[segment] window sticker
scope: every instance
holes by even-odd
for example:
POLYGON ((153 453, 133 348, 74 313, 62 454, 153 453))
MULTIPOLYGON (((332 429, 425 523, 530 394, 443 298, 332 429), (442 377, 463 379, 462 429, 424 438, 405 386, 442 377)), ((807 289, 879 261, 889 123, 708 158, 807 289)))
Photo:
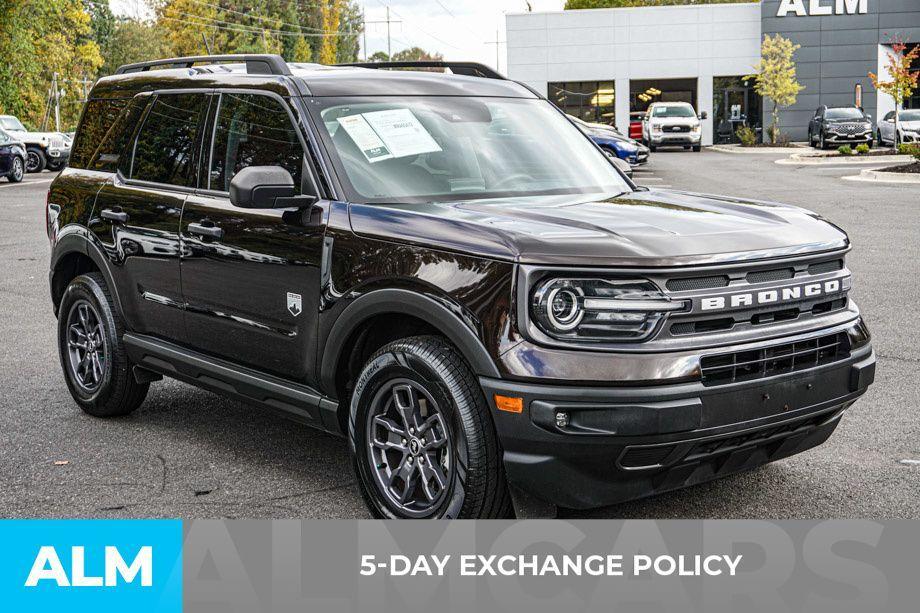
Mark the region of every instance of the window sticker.
POLYGON ((364 114, 366 120, 380 137, 395 157, 400 157, 441 151, 440 147, 431 135, 416 117, 411 110, 404 108, 372 112, 364 114))
POLYGON ((372 163, 394 157, 379 136, 368 123, 363 114, 337 118, 337 121, 348 134, 361 151, 368 161, 372 163))

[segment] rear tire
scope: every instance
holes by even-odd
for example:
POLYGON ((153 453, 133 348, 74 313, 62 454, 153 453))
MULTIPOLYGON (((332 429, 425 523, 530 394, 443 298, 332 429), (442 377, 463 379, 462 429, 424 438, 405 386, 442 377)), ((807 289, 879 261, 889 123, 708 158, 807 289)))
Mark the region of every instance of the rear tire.
POLYGON ((58 343, 61 364, 69 390, 77 404, 87 413, 96 417, 109 417, 128 415, 141 405, 149 389, 149 383, 137 383, 122 340, 125 329, 123 321, 102 275, 98 273, 89 273, 77 277, 69 284, 63 295, 58 311, 58 343))
POLYGON ((387 519, 410 518, 505 518, 511 516, 512 508, 502 462, 502 455, 489 411, 477 380, 458 351, 444 339, 434 336, 418 336, 391 342, 368 359, 357 381, 351 400, 348 432, 356 475, 362 495, 374 517, 387 519))

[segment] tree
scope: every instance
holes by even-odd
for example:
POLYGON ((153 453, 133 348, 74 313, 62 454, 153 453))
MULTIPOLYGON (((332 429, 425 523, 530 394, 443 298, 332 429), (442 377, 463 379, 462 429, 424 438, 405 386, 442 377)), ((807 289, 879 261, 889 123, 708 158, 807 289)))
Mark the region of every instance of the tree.
POLYGON ((779 108, 794 105, 800 91, 805 88, 797 80, 794 54, 800 47, 777 33, 775 36, 765 35, 761 49, 761 60, 756 68, 756 73, 747 77, 755 81, 755 92, 772 100, 772 120, 769 130, 771 143, 776 144, 780 135, 779 118, 779 108))
POLYGON ((892 51, 887 52, 886 67, 890 80, 884 81, 877 75, 871 72, 867 74, 876 89, 892 97, 895 103, 894 128, 894 140, 896 146, 899 133, 898 129, 900 108, 904 101, 911 97, 918 84, 918 77, 920 71, 911 71, 912 64, 920 55, 920 46, 916 46, 907 52, 907 45, 899 38, 891 42, 892 51))
POLYGON ((130 19, 125 19, 117 22, 113 33, 104 52, 104 62, 100 71, 101 75, 113 74, 116 69, 122 65, 151 59, 169 57, 173 54, 162 29, 154 22, 147 22, 130 19))
POLYGON ((430 53, 417 46, 405 49, 393 54, 392 59, 394 61, 438 61, 443 60, 443 55, 436 53, 430 53))
POLYGON ((371 55, 368 59, 368 61, 373 62, 385 62, 390 61, 390 56, 384 51, 377 51, 371 55))
POLYGON ((322 64, 336 64, 338 41, 336 35, 338 32, 343 10, 345 6, 345 0, 326 0, 321 5, 322 31, 325 35, 321 40, 319 54, 319 62, 322 64))

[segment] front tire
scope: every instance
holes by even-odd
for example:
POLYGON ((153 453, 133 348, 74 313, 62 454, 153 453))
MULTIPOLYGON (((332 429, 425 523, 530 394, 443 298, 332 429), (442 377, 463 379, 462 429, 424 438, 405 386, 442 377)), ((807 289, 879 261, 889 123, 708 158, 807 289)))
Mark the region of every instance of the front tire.
POLYGON ((692 147, 692 151, 695 152, 700 152, 701 150, 701 145, 695 145, 692 147))
POLYGON ((35 173, 43 171, 48 163, 44 153, 41 149, 33 147, 28 147, 27 152, 26 171, 29 173, 35 173))
POLYGON ((12 163, 12 167, 7 177, 8 181, 12 183, 17 183, 22 181, 25 170, 25 165, 21 157, 15 157, 12 163))
POLYGON ((419 336, 396 341, 384 346, 368 360, 355 385, 349 414, 349 440, 360 490, 372 514, 385 519, 410 518, 450 519, 457 518, 501 518, 511 516, 511 504, 503 469, 501 452, 487 406, 477 380, 458 351, 443 339, 433 336, 419 336))
POLYGON ((75 401, 86 413, 98 417, 109 417, 126 415, 134 411, 143 401, 149 389, 149 383, 137 383, 123 344, 124 324, 102 275, 98 273, 89 273, 77 277, 69 284, 63 295, 58 311, 58 340, 60 359, 67 385, 75 401))

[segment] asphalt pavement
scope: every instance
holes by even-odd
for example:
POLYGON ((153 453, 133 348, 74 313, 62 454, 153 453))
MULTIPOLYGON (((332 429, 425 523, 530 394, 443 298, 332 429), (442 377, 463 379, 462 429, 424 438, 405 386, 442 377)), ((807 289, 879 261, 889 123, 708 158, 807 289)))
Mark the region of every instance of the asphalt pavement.
MULTIPOLYGON (((368 517, 355 485, 345 442, 234 401, 169 380, 154 384, 144 405, 128 418, 101 420, 83 414, 71 400, 61 375, 47 281, 49 249, 43 226, 45 195, 53 175, 46 172, 14 185, 0 179, 0 313, 0 517, 346 518, 368 517)), ((848 263, 854 274, 854 295, 871 327, 879 360, 876 384, 846 415, 830 441, 813 450, 748 473, 665 495, 576 515, 594 517, 681 518, 920 518, 920 466, 908 461, 920 459, 920 321, 917 286, 920 275, 920 187, 844 182, 839 177, 859 171, 852 168, 779 166, 772 163, 778 155, 659 151, 635 179, 641 184, 788 202, 810 208, 848 231, 855 246, 848 263)))

